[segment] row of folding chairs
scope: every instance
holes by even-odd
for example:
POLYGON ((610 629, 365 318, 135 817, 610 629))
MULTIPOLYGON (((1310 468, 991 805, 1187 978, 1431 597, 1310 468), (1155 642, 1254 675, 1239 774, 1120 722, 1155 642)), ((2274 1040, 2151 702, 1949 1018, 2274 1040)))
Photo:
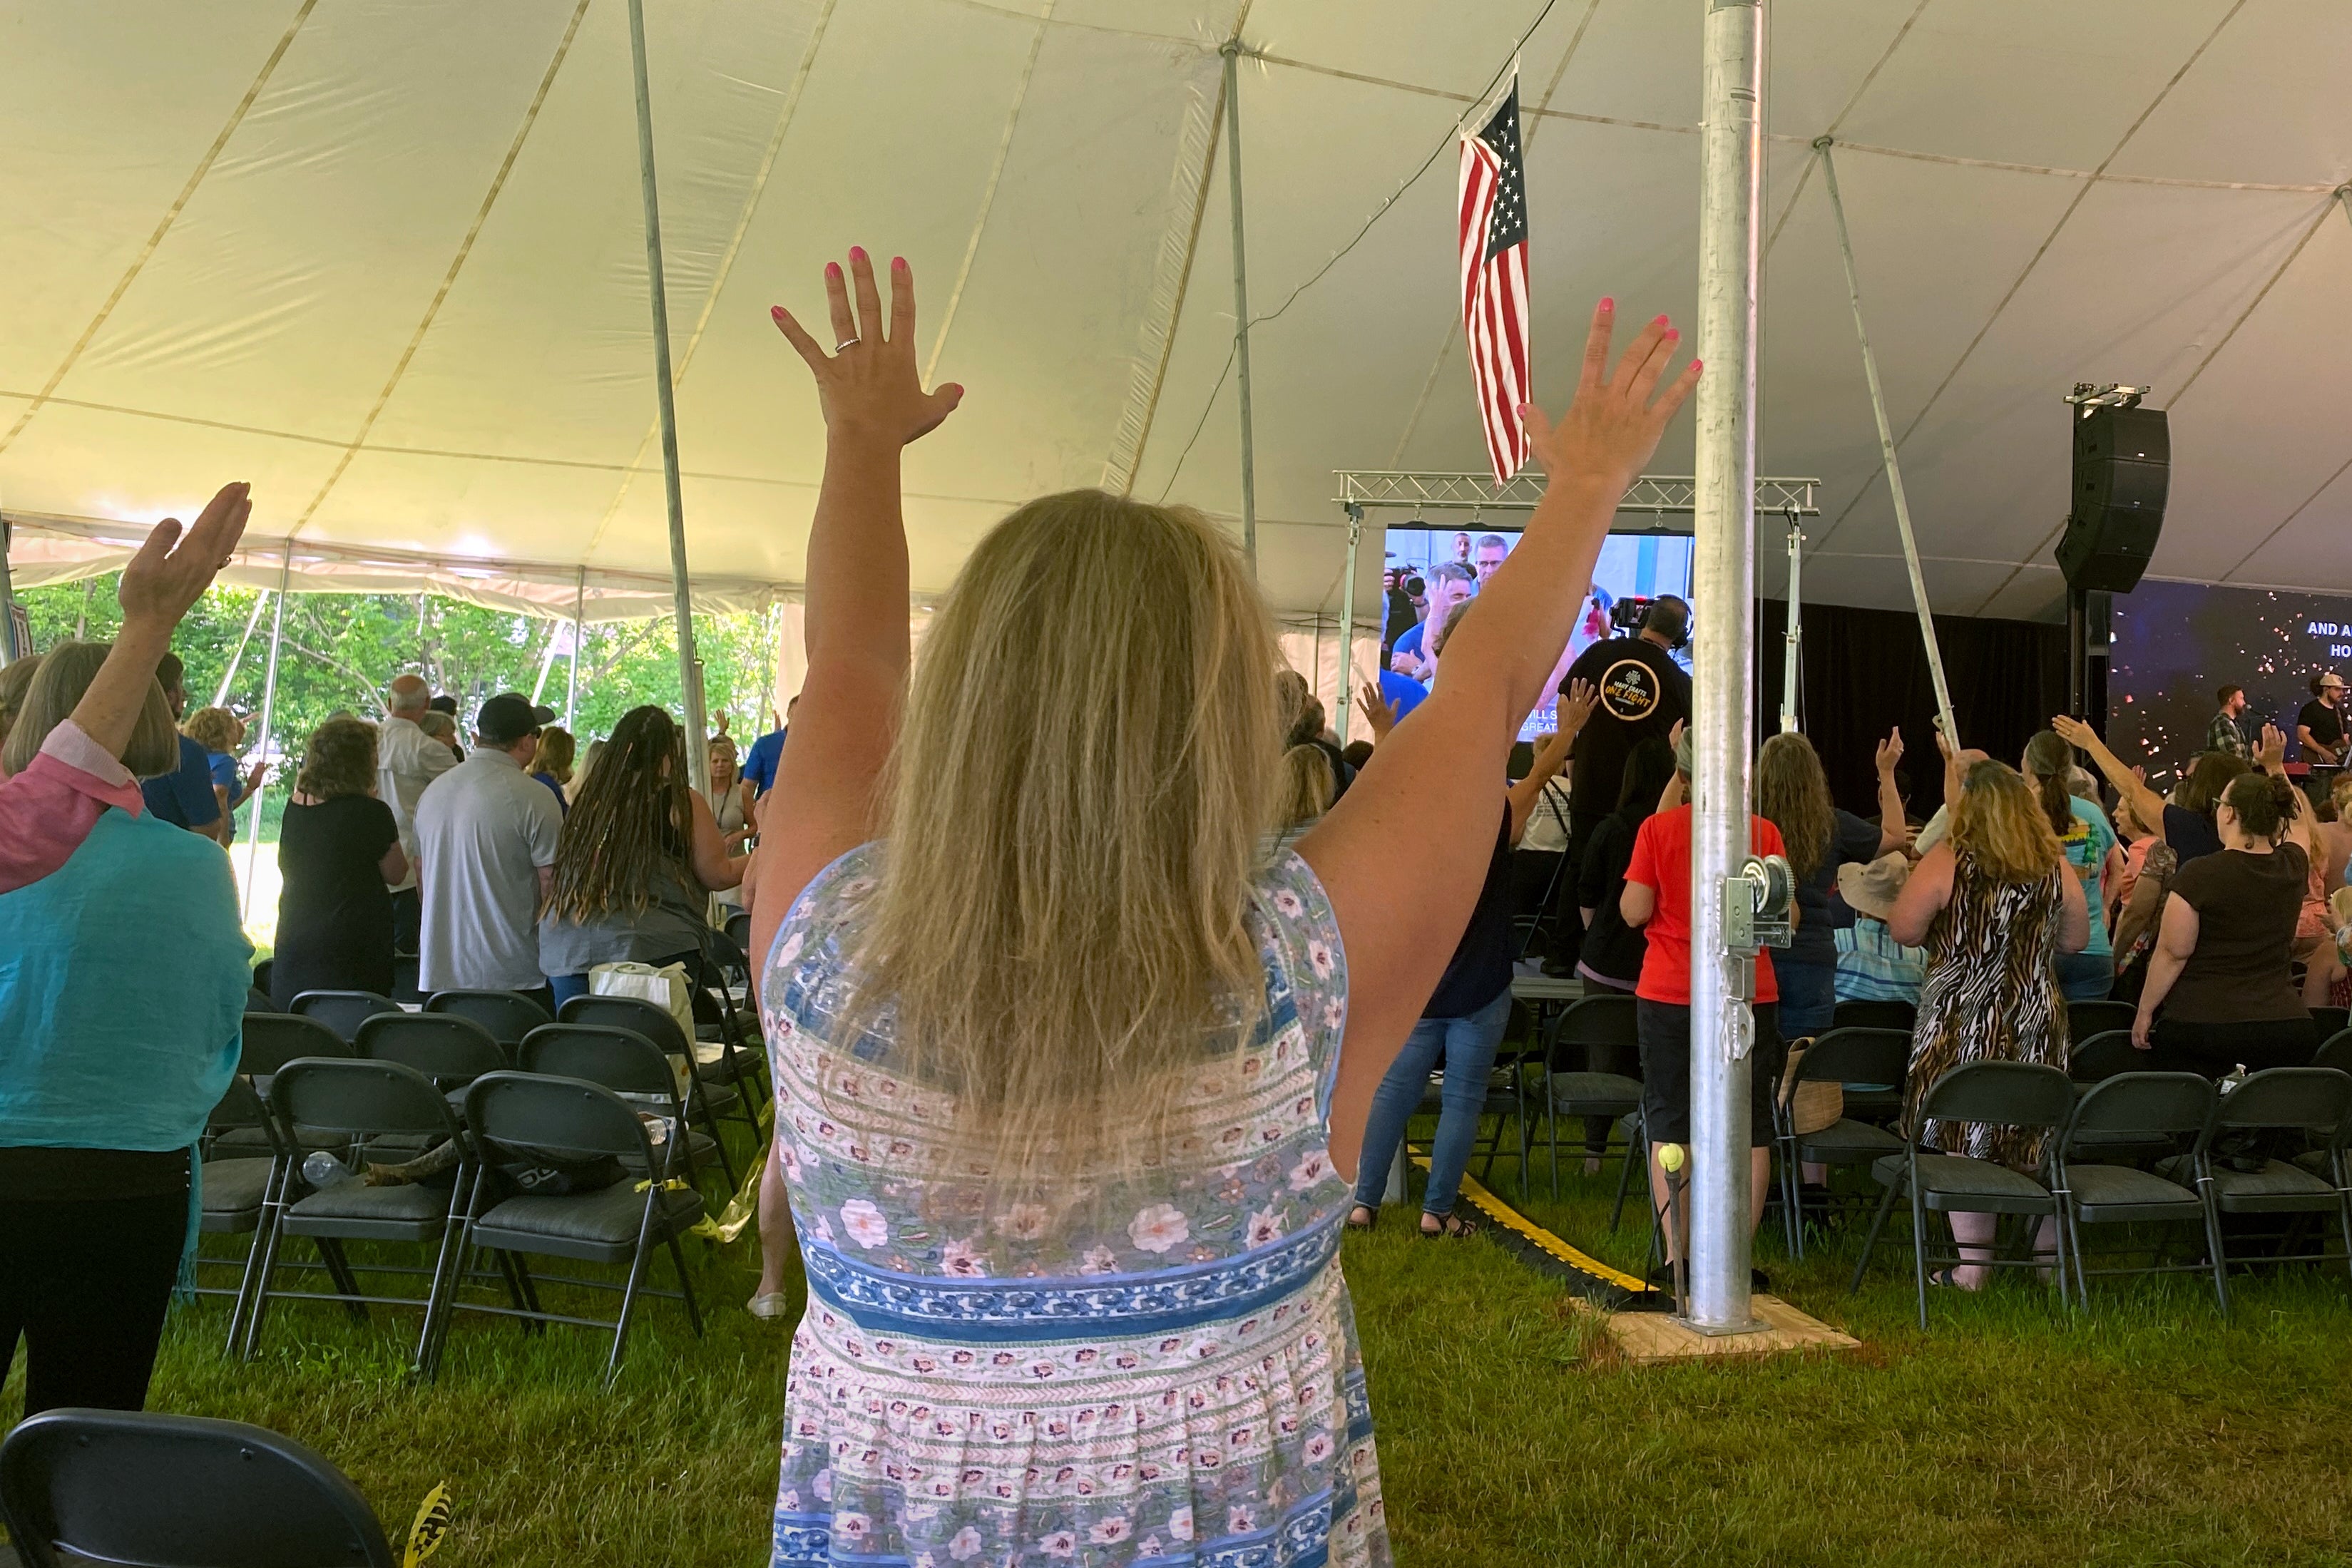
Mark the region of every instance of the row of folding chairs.
POLYGON ((383 1270, 428 1275, 415 1370, 431 1376, 471 1249, 490 1251, 515 1312, 535 1320, 595 1323, 614 1333, 607 1376, 618 1368, 650 1249, 667 1245, 679 1269, 679 1295, 700 1329, 677 1239, 705 1212, 696 1179, 717 1142, 691 1125, 672 1058, 635 1029, 565 1021, 534 1028, 510 1057, 471 1020, 426 1015, 374 1016, 347 1046, 310 1019, 262 1014, 249 1019, 241 1071, 212 1115, 203 1171, 203 1229, 250 1236, 230 1317, 229 1351, 248 1357, 257 1349, 267 1306, 274 1299, 336 1300, 359 1317, 369 1303, 417 1306, 416 1298, 368 1296, 343 1246, 349 1241, 412 1243, 432 1250, 430 1268, 383 1270), (629 1266, 619 1318, 610 1323, 543 1312, 523 1253, 629 1266), (353 1178, 314 1186, 303 1175, 303 1160, 323 1149, 344 1169, 407 1161, 446 1144, 455 1160, 437 1180, 373 1187, 353 1178), (332 1291, 300 1291, 278 1288, 279 1249, 289 1236, 313 1242, 332 1291), (585 1163, 625 1179, 572 1193, 559 1178, 507 1196, 495 1171, 575 1172, 585 1163))
POLYGON ((1931 1253, 1927 1215, 1986 1214, 2035 1227, 2045 1218, 2056 1221, 2057 1252, 2045 1262, 2033 1253, 1967 1260, 2002 1268, 2052 1268, 2060 1288, 2089 1309, 2088 1280, 2095 1275, 2190 1270, 2210 1273, 2220 1312, 2229 1312, 2227 1271, 2232 1264, 2324 1261, 2352 1263, 2352 1074, 2330 1066, 2284 1067, 2255 1071, 2222 1091, 2201 1074, 2123 1071, 2084 1087, 2053 1066, 1990 1061, 1955 1067, 1928 1088, 1919 1106, 1923 1121, 1981 1123, 2042 1133, 2042 1164, 2032 1175, 1914 1141, 1872 1163, 1884 1194, 1851 1286, 1858 1289, 1887 1218, 1898 1200, 1909 1200, 1919 1322, 1926 1329, 1930 1268, 1960 1264, 1958 1250, 1931 1253), (2201 1261, 2170 1265, 2163 1249, 2143 1269, 2090 1270, 2082 1243, 2085 1226, 2196 1222, 2204 1230, 2201 1261), (2246 1216, 2316 1217, 2323 1236, 2332 1221, 2343 1250, 2294 1251, 2295 1234, 2256 1255, 2231 1255, 2223 1218, 2246 1216))
MULTIPOLYGON (((452 989, 429 997, 422 1013, 410 1012, 386 997, 363 991, 311 991, 294 998, 290 1014, 247 1013, 248 1038, 255 1032, 254 1019, 296 1018, 355 1046, 366 1034, 415 1053, 400 1057, 433 1075, 466 1077, 513 1062, 491 1058, 483 1040, 509 1054, 530 1032, 552 1021, 607 1025, 635 1030, 678 1060, 694 1064, 687 1092, 689 1112, 717 1145, 715 1152, 731 1186, 740 1177, 721 1135, 722 1120, 740 1121, 756 1145, 761 1135, 768 1094, 764 1056, 755 1034, 745 1036, 732 1012, 711 1041, 691 1040, 668 1011, 640 998, 592 996, 572 997, 552 1019, 536 999, 516 992, 452 989)), ((265 1022, 257 1026, 262 1033, 288 1034, 289 1025, 265 1022)), ((279 1054, 319 1053, 312 1049, 279 1054)))

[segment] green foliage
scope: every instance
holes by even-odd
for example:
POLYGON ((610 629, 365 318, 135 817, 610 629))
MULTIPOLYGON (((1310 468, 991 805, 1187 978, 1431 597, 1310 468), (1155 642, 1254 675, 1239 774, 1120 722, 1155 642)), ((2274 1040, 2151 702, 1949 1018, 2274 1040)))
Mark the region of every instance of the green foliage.
MULTIPOLYGON (((294 594, 287 600, 274 727, 281 754, 297 756, 310 731, 337 710, 377 717, 385 684, 401 673, 423 674, 436 692, 456 695, 467 719, 480 699, 502 691, 532 692, 547 669, 541 700, 562 714, 569 660, 547 655, 568 626, 433 595, 294 594)), ((262 706, 273 614, 269 595, 256 590, 216 587, 194 606, 176 639, 192 706, 209 705, 226 681, 226 706, 257 716, 262 706)), ((648 702, 683 712, 674 623, 661 619, 589 625, 580 662, 576 733, 583 743, 607 733, 627 709, 648 702)), ((763 712, 774 648, 772 619, 752 613, 697 617, 696 632, 711 725, 724 713, 741 743, 770 727, 763 712)), ((113 574, 79 583, 23 591, 37 650, 72 637, 108 640, 120 625, 113 574)), ((259 756, 257 733, 248 740, 248 755, 259 756)))

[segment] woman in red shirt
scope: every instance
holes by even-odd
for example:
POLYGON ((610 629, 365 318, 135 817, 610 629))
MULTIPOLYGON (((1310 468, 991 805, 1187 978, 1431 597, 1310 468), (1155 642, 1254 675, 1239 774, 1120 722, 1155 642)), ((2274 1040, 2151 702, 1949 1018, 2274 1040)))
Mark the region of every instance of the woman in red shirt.
MULTIPOLYGON (((1636 989, 1638 1032, 1643 1082, 1643 1106, 1652 1154, 1650 1176, 1654 1203, 1667 1211, 1667 1176, 1655 1157, 1664 1145, 1690 1143, 1690 1024, 1691 809, 1678 800, 1688 792, 1692 764, 1692 740, 1686 730, 1675 738, 1677 776, 1665 806, 1643 822, 1636 836, 1620 906, 1626 925, 1643 929, 1648 946, 1636 989)), ((1771 1095, 1781 1073, 1782 1048, 1777 1026, 1778 990, 1769 954, 1757 956, 1754 1044, 1750 1058, 1751 1228, 1759 1220, 1769 1188, 1771 1095)), ((1750 815, 1750 844, 1756 854, 1785 854, 1781 835, 1769 820, 1750 815)), ((1669 1270, 1683 1254, 1687 1213, 1664 1230, 1665 1262, 1669 1270)), ((1767 1288, 1759 1270, 1755 1289, 1767 1288)))

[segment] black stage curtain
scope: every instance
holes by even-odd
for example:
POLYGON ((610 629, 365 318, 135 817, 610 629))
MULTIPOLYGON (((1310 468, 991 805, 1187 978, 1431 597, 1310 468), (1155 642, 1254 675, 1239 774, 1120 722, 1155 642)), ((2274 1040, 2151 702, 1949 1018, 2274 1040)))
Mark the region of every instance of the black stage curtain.
MULTIPOLYGON (((1933 686, 1914 612, 1809 603, 1803 607, 1799 717, 1802 728, 1821 754, 1836 803, 1866 818, 1876 816, 1874 748, 1892 727, 1900 727, 1906 751, 1899 768, 1914 814, 1925 818, 1942 801, 1941 766, 1935 742, 1933 686)), ((2014 766, 2028 739, 2066 707, 2067 634, 2063 624, 1937 616, 1935 624, 1961 740, 2014 766)), ((1761 600, 1757 612, 1757 744, 1779 729, 1785 648, 1785 602, 1761 600)))

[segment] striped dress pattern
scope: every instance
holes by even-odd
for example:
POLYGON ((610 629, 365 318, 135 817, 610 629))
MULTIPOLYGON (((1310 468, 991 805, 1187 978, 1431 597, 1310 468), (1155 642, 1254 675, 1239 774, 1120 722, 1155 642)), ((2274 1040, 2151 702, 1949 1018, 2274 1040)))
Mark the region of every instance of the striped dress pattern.
POLYGON ((2063 864, 2032 883, 2006 883, 1979 870, 1969 851, 1956 851, 1951 896, 1927 932, 1927 972, 1920 992, 1906 1092, 1905 1125, 1918 1130, 1922 1142, 1944 1151, 2031 1171, 2039 1166, 2042 1136, 2040 1131, 1986 1124, 1930 1121, 1921 1130, 1917 1104, 1936 1081, 1957 1065, 1990 1060, 2065 1066, 2066 1016, 2053 968, 2063 896, 2063 864))
POLYGON ((1328 901, 1303 860, 1285 852, 1259 875, 1248 919, 1264 964, 1266 1009, 1252 1040, 1204 1051, 1164 1150, 1135 1173, 1074 1181, 1026 1202, 993 1196, 961 1149, 951 1092, 898 1073, 887 1006, 863 1031, 848 1026, 860 915, 884 869, 884 846, 867 845, 827 868, 793 905, 761 975, 761 1002, 775 1075, 778 1146, 808 1280, 808 1307, 793 1340, 772 1554, 773 1568, 855 1563, 882 1568, 1383 1568, 1391 1563, 1365 1382, 1338 1245, 1349 1192, 1328 1156, 1326 1119, 1345 1017, 1345 961, 1328 901))

